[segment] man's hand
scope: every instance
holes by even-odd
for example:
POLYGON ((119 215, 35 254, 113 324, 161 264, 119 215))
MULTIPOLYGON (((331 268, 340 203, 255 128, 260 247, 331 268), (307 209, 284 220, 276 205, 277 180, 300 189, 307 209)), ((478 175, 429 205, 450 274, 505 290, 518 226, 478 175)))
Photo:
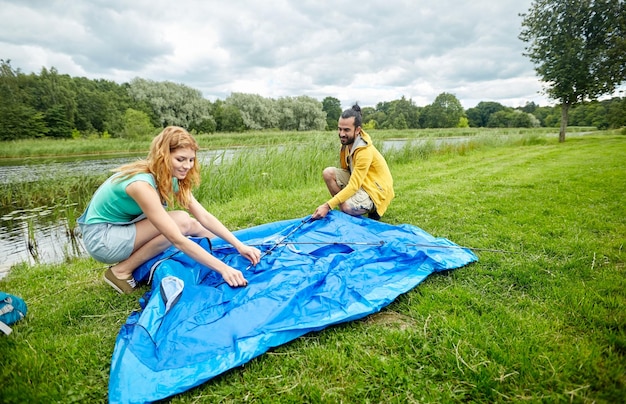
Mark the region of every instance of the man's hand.
POLYGON ((315 211, 312 216, 312 219, 316 220, 317 219, 324 218, 328 213, 331 209, 328 203, 323 203, 325 204, 320 205, 315 211))

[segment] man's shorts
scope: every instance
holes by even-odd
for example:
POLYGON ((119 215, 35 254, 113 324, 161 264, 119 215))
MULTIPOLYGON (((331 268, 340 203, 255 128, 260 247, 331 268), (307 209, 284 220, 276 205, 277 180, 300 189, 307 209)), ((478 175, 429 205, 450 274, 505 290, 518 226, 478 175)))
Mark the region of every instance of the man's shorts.
MULTIPOLYGON (((359 188, 355 194, 347 200, 345 202, 353 212, 357 212, 361 211, 370 212, 375 210, 375 206, 372 200, 368 194, 362 189, 364 188, 359 188)), ((350 174, 348 170, 343 169, 339 168, 335 168, 335 176, 336 182, 342 190, 348 183, 350 178, 350 174)))

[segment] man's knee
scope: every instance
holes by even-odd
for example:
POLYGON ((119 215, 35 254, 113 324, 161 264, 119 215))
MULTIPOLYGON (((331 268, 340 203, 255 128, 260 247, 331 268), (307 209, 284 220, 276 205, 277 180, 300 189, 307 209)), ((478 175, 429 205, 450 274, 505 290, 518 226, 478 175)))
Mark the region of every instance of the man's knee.
POLYGON ((360 216, 366 214, 368 211, 365 209, 361 208, 357 208, 347 202, 345 202, 339 206, 342 212, 347 214, 351 216, 360 216))
POLYGON ((325 181, 335 180, 336 178, 335 171, 335 167, 327 167, 323 170, 322 174, 325 181))

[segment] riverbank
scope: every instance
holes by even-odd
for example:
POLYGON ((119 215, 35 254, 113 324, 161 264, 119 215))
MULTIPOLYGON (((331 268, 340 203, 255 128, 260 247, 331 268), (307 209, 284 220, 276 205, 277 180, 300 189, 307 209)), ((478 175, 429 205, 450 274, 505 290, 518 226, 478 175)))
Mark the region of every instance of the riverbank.
MULTIPOLYGON (((477 251, 480 261, 466 268, 432 276, 376 315, 301 337, 175 398, 170 402, 391 402, 522 401, 619 403, 626 395, 626 253, 626 209, 622 200, 626 192, 626 136, 600 134, 570 139, 559 145, 557 139, 525 138, 516 143, 468 144, 433 154, 408 151, 390 160, 398 194, 383 221, 393 224, 409 223, 465 246, 502 251, 477 251)), ((18 265, 0 284, 0 290, 23 296, 29 305, 27 318, 15 326, 12 336, 0 338, 0 351, 3 357, 1 402, 106 402, 110 359, 117 333, 131 311, 138 309, 139 294, 121 297, 101 280, 102 265, 87 258, 54 265, 18 265)), ((243 179, 232 192, 224 183, 211 183, 206 176, 199 198, 210 210, 232 229, 307 215, 327 196, 320 178, 308 178, 295 163, 286 162, 285 172, 273 173, 262 187, 254 189, 243 177, 253 170, 234 166, 225 176, 243 179), (288 176, 298 169, 302 185, 288 176), (211 200, 212 190, 220 194, 211 200)))
MULTIPOLYGON (((61 139, 34 139, 7 141, 0 141, 0 165, 12 164, 16 158, 23 162, 64 159, 70 156, 84 158, 111 156, 142 155, 148 151, 152 136, 139 139, 109 138, 91 137, 93 138, 61 139)), ((324 141, 329 138, 336 139, 336 131, 308 131, 304 132, 292 131, 250 131, 239 133, 219 133, 195 135, 202 150, 210 150, 239 147, 261 147, 281 144, 286 145, 312 141, 324 141)), ((387 140, 397 138, 405 139, 472 136, 507 135, 541 135, 559 133, 557 128, 446 128, 442 129, 373 130, 369 132, 378 140, 387 140)), ((571 134, 595 131, 592 127, 570 127, 567 131, 571 134)))

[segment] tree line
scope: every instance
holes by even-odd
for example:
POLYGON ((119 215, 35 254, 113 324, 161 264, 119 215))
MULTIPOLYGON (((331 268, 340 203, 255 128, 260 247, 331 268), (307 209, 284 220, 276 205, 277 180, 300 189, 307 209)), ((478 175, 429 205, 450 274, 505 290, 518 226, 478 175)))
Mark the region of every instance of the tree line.
MULTIPOLYGON (((61 74, 54 68, 43 68, 39 74, 25 74, 11 66, 10 61, 0 60, 0 140, 37 138, 106 137, 134 138, 152 134, 164 126, 177 125, 199 133, 240 132, 251 130, 282 130, 289 131, 334 130, 342 110, 340 101, 332 96, 320 101, 308 96, 285 97, 274 99, 253 94, 233 93, 224 100, 209 101, 197 90, 184 85, 170 82, 158 82, 137 78, 123 84, 101 79, 90 79, 61 74)), ((378 103, 375 107, 362 107, 364 127, 368 129, 404 129, 470 127, 521 127, 558 126, 561 118, 560 106, 542 107, 531 103, 519 108, 507 107, 496 102, 481 102, 475 107, 465 110, 454 94, 442 93, 429 105, 421 107, 404 97, 398 100, 378 103)), ((569 124, 579 126, 593 126, 603 129, 626 126, 626 98, 615 97, 609 100, 583 103, 570 111, 569 124)))

